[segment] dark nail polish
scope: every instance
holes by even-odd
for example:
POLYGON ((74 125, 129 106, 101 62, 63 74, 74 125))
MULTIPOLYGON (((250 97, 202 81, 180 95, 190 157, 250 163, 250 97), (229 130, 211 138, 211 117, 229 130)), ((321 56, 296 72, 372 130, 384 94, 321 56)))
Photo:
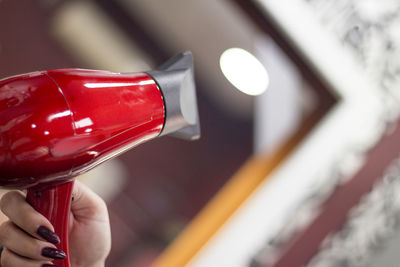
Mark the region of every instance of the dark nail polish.
POLYGON ((57 234, 56 234, 46 227, 44 226, 40 226, 37 231, 37 234, 43 238, 47 241, 54 244, 58 244, 60 243, 60 239, 57 234))
POLYGON ((66 254, 61 250, 49 247, 46 247, 42 249, 42 256, 43 256, 55 259, 62 259, 66 258, 66 254))
POLYGON ((60 267, 58 265, 48 264, 43 264, 42 267, 60 267))

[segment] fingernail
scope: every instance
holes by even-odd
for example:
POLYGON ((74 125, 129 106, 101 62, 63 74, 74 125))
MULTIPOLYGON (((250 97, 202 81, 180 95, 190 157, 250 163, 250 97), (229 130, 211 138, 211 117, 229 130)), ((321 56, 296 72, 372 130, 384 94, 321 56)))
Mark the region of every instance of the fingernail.
POLYGON ((43 264, 42 267, 60 267, 58 265, 48 264, 43 264))
POLYGON ((47 241, 54 244, 58 244, 60 243, 60 239, 57 234, 56 234, 46 227, 44 226, 40 226, 37 231, 37 234, 43 238, 47 241))
POLYGON ((61 250, 49 247, 46 247, 42 249, 42 256, 43 256, 55 259, 62 259, 66 258, 66 254, 61 250))

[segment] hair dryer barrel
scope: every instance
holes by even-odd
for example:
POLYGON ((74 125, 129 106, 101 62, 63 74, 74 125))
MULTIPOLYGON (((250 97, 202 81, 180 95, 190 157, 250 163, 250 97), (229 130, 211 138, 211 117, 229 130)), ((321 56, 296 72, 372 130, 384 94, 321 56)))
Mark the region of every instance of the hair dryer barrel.
POLYGON ((193 66, 193 60, 191 52, 187 51, 167 61, 159 70, 147 72, 158 84, 163 94, 166 108, 166 119, 162 135, 169 134, 173 136, 185 139, 192 140, 198 139, 200 136, 200 128, 197 105, 193 66))
POLYGON ((124 74, 101 71, 70 69, 36 72, 6 79, 0 81, 0 130, 1 134, 0 165, 0 186, 12 188, 26 188, 42 183, 62 183, 137 145, 160 135, 172 134, 187 139, 194 139, 200 136, 194 83, 192 56, 190 52, 185 52, 168 61, 160 70, 146 73, 130 73, 124 74))

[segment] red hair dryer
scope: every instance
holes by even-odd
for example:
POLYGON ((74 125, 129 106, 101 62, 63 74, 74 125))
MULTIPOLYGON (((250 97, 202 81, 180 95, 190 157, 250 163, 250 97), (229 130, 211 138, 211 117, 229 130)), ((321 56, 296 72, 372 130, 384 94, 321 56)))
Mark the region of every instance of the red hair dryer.
POLYGON ((49 219, 62 241, 57 247, 66 252, 67 258, 63 260, 56 260, 55 264, 62 266, 69 266, 68 221, 74 177, 91 169, 103 162, 141 143, 162 135, 172 135, 189 140, 198 139, 200 132, 193 72, 193 60, 190 52, 185 52, 171 59, 158 70, 144 73, 115 73, 104 71, 73 69, 66 69, 36 72, 8 78, 0 81, 0 186, 4 188, 17 189, 28 189, 27 200, 33 207, 49 219))

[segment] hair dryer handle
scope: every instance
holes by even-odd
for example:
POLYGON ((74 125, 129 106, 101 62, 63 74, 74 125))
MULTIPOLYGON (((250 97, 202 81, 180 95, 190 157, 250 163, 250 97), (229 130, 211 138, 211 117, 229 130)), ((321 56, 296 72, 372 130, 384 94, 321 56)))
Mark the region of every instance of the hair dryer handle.
POLYGON ((63 260, 54 260, 54 264, 61 267, 70 267, 69 249, 68 228, 71 205, 72 192, 74 181, 72 181, 61 185, 44 188, 29 188, 26 199, 34 208, 48 219, 53 226, 56 234, 60 237, 61 243, 57 245, 57 248, 65 252, 68 257, 63 260))

